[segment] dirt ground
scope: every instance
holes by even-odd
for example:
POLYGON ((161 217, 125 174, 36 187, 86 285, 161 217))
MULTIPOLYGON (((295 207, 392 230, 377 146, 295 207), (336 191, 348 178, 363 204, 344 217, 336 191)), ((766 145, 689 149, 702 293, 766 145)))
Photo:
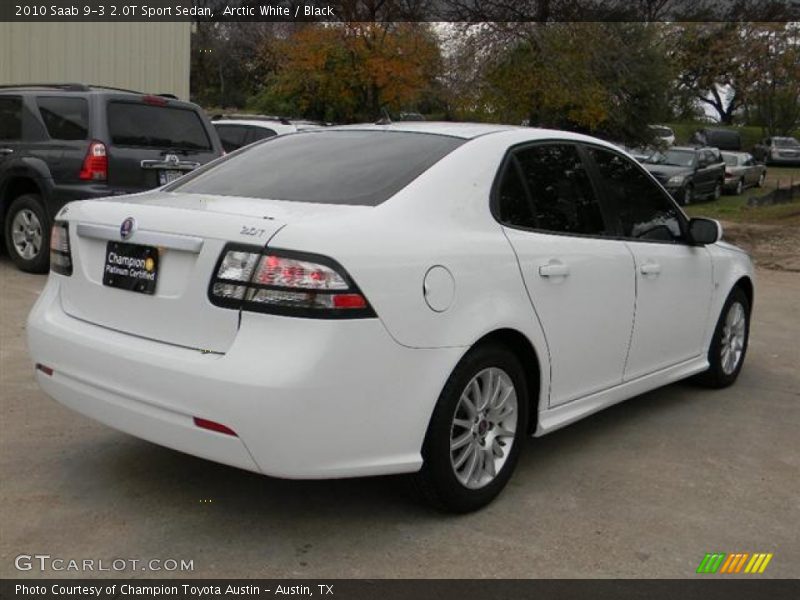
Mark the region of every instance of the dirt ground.
POLYGON ((762 223, 722 222, 724 232, 723 236, 725 240, 745 248, 759 267, 767 269, 800 272, 800 207, 797 214, 789 218, 773 223, 762 223))

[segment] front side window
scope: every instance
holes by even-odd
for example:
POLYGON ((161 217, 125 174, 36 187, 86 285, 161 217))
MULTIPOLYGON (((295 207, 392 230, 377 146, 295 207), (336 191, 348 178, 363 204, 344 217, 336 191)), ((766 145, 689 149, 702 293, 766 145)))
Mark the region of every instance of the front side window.
MULTIPOLYGON (((599 235, 607 233, 600 206, 577 148, 570 144, 542 144, 523 149, 514 155, 530 196, 532 213, 527 222, 509 223, 557 233, 599 235)), ((520 215, 525 210, 518 201, 520 215)))
POLYGON ((22 135, 22 100, 20 97, 0 96, 0 140, 17 141, 21 139, 22 135))
POLYGON ((589 148, 589 153, 596 164, 606 193, 619 216, 623 236, 629 239, 659 241, 675 241, 681 239, 682 234, 679 209, 645 173, 627 158, 612 152, 596 148, 589 148))
POLYGON ((88 138, 88 103, 84 98, 70 97, 38 97, 36 100, 41 116, 50 138, 54 140, 63 140, 67 141, 78 140, 84 140, 88 138))

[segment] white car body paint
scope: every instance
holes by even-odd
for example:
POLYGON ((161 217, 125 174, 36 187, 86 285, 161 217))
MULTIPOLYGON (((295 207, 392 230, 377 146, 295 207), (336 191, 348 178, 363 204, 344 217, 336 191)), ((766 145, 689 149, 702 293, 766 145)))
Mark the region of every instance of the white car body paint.
POLYGON ((743 252, 723 242, 703 247, 523 232, 499 224, 491 214, 490 199, 495 177, 509 147, 534 140, 585 141, 618 151, 614 146, 589 137, 557 131, 487 125, 412 123, 354 128, 435 133, 470 139, 377 207, 315 204, 156 191, 135 196, 71 203, 62 219, 68 221, 74 270, 71 277, 52 273, 28 320, 29 349, 34 362, 54 369, 51 376, 38 369, 35 378, 46 392, 61 403, 120 430, 181 451, 263 474, 291 478, 324 478, 411 472, 421 468, 421 447, 433 408, 452 370, 468 350, 485 335, 504 329, 520 333, 530 343, 538 358, 539 390, 533 390, 532 410, 538 414, 536 435, 547 433, 615 403, 704 370, 712 332, 728 293, 741 278, 754 278, 751 262, 743 252), (374 309, 378 318, 327 321, 223 309, 211 304, 206 294, 216 263, 228 241, 330 256, 345 268, 374 309), (102 286, 103 247, 129 215, 138 221, 130 243, 154 235, 164 249, 155 297, 102 286), (426 273, 440 265, 453 279, 453 291, 447 303, 446 277, 435 280, 435 311, 425 297, 426 273), (213 420, 234 429, 236 437, 195 427, 193 417, 213 420), (656 262, 661 273, 641 271, 656 262))

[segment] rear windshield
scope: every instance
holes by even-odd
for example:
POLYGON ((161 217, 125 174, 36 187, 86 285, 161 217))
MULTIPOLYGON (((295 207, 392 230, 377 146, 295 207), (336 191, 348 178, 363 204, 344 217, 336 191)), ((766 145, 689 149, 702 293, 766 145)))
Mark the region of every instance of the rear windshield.
POLYGON ((182 108, 151 105, 142 103, 111 101, 108 105, 108 127, 113 145, 120 146, 190 150, 212 150, 211 144, 203 123, 199 116, 194 110, 182 108))
POLYGON ((167 189, 171 191, 331 204, 343 204, 376 206, 392 196, 446 155, 466 141, 463 139, 431 134, 373 131, 345 131, 310 132, 278 136, 250 148, 167 189))

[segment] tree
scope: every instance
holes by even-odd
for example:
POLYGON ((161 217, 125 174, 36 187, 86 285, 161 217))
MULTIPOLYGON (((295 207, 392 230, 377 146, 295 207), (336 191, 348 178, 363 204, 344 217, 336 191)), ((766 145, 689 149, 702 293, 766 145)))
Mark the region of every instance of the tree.
POLYGON ((397 111, 412 108, 434 84, 441 62, 437 38, 428 24, 393 22, 384 23, 366 22, 311 24, 295 31, 275 47, 280 58, 272 92, 260 102, 260 109, 270 109, 269 102, 294 106, 300 115, 331 121, 351 122, 357 120, 376 120, 384 107, 397 111))
MULTIPOLYGON (((619 141, 646 142, 649 136, 647 125, 659 121, 666 111, 666 99, 671 75, 656 26, 640 23, 550 23, 546 24, 506 24, 499 27, 478 25, 468 34, 460 33, 461 40, 454 64, 458 64, 467 55, 474 66, 470 79, 473 83, 471 93, 461 92, 458 113, 466 117, 518 123, 526 120, 534 125, 563 128, 605 135, 619 141)), ((459 72, 471 72, 459 64, 459 72)))

